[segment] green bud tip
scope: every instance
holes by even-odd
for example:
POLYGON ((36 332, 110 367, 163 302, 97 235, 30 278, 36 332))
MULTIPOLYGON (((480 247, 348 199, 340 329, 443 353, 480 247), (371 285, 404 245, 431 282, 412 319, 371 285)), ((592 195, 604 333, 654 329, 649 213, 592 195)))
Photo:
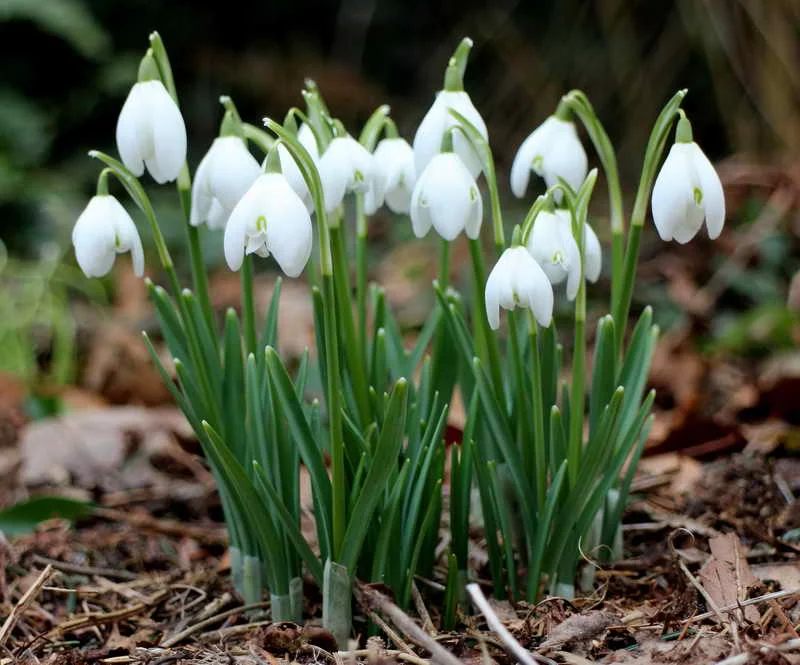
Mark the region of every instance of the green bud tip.
POLYGON ((145 55, 141 60, 138 72, 137 81, 143 82, 156 80, 160 82, 161 78, 158 66, 154 57, 152 49, 148 49, 145 55))
POLYGON ((463 80, 465 73, 469 54, 473 45, 473 41, 469 37, 465 37, 456 48, 448 63, 445 74, 444 83, 444 90, 449 91, 463 91, 463 80))
POLYGON ((676 131, 676 143, 693 143, 693 137, 692 126, 685 113, 682 109, 678 109, 679 119, 676 131))
POLYGON ((264 173, 282 173, 278 148, 278 146, 284 143, 281 139, 278 139, 270 149, 264 162, 264 173))

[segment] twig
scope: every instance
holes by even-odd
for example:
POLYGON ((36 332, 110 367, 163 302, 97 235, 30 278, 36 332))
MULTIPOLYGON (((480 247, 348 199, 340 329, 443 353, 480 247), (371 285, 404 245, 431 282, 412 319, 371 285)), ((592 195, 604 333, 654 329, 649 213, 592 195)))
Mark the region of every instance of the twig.
POLYGON ((130 513, 110 508, 96 508, 93 515, 115 522, 122 522, 143 530, 159 534, 181 537, 188 537, 205 544, 216 544, 228 542, 225 529, 188 525, 179 521, 173 520, 158 519, 146 514, 130 513))
POLYGON ((416 609, 418 614, 422 620, 423 628, 430 635, 434 636, 438 633, 435 628, 423 599, 416 584, 412 579, 411 590, 416 609))
POLYGON ((22 596, 12 610, 0 629, 0 645, 4 645, 14 627, 19 619, 24 613, 29 605, 49 579, 53 572, 53 567, 49 564, 40 574, 34 582, 22 596))
POLYGON ((163 640, 159 646, 167 648, 171 647, 180 642, 184 639, 200 631, 206 627, 230 616, 251 610, 265 608, 270 606, 270 601, 263 601, 233 608, 210 617, 192 625, 180 632, 163 640))
POLYGON ((460 661, 451 653, 445 649, 423 630, 404 612, 387 597, 378 591, 367 586, 360 582, 357 582, 354 589, 356 598, 360 604, 368 610, 374 607, 378 609, 391 620, 394 625, 419 646, 427 650, 431 655, 431 660, 440 665, 461 665, 460 661))
POLYGON ((534 654, 523 647, 511 634, 502 623, 483 594, 478 584, 470 583, 466 588, 473 602, 477 608, 484 616, 488 625, 499 637, 511 655, 524 665, 534 665, 538 662, 550 665, 556 665, 556 662, 548 658, 534 654))
POLYGON ((373 622, 379 627, 398 648, 402 653, 413 654, 413 650, 378 614, 373 611, 368 611, 368 615, 373 622))
POLYGON ((36 554, 32 558, 35 563, 52 566, 54 569, 69 573, 90 576, 103 576, 126 580, 135 580, 138 576, 131 572, 125 570, 105 568, 82 566, 59 561, 36 554))
POLYGON ((272 619, 267 619, 246 624, 236 625, 212 631, 198 635, 196 640, 201 642, 220 641, 228 637, 248 632, 254 628, 271 624, 273 623, 272 619))
MULTIPOLYGON (((800 594, 800 587, 792 589, 773 592, 757 597, 740 601, 718 608, 718 612, 729 612, 747 606, 761 602, 790 596, 800 594)), ((717 613, 712 611, 696 615, 685 620, 682 623, 686 624, 712 617, 717 613)))

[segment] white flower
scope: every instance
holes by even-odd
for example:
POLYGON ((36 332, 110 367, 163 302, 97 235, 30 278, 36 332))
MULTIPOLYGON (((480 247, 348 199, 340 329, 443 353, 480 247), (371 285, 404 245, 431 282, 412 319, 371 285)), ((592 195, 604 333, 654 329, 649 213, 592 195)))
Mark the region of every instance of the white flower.
MULTIPOLYGON (((537 215, 527 243, 527 250, 543 270, 552 284, 557 285, 567 279, 567 296, 571 301, 576 297, 580 283, 580 260, 579 249, 571 229, 571 213, 565 209, 557 209, 553 212, 543 211, 537 215)), ((584 227, 584 263, 585 277, 593 283, 599 278, 602 261, 602 252, 599 240, 588 222, 584 227)))
POLYGON ((509 311, 519 307, 530 309, 539 324, 546 327, 551 323, 554 299, 552 287, 544 271, 523 246, 517 246, 505 250, 498 260, 488 277, 485 290, 485 303, 489 324, 494 329, 499 328, 499 310, 501 306, 509 311))
MULTIPOLYGON (((510 178, 512 192, 519 198, 523 197, 529 181, 531 170, 544 179, 548 188, 558 183, 559 177, 564 179, 574 190, 578 189, 586 178, 588 165, 586 154, 578 136, 574 123, 550 116, 523 141, 513 161, 510 178)), ((560 201, 560 193, 556 198, 560 201)))
POLYGON ((373 154, 373 159, 378 181, 378 186, 367 193, 365 200, 365 208, 377 210, 384 201, 392 211, 399 214, 408 214, 410 207, 411 198, 416 180, 413 148, 403 138, 385 138, 379 142, 373 154), (382 192, 384 196, 382 201, 376 201, 374 197, 382 192))
POLYGON ((184 121, 176 103, 169 94, 161 81, 151 80, 134 84, 121 110, 116 129, 116 140, 119 153, 124 164, 137 177, 143 174, 145 165, 155 181, 161 184, 176 179, 186 159, 187 136, 184 121))
MULTIPOLYGON (((281 143, 278 147, 278 153, 280 160, 281 170, 292 188, 304 202, 308 210, 312 212, 314 207, 313 198, 300 169, 294 158, 287 148, 281 143)), ((314 133, 308 125, 303 123, 298 131, 297 138, 300 143, 307 151, 316 165, 319 161, 319 153, 314 133)))
POLYGON ((697 144, 676 142, 672 147, 655 182, 652 197, 652 211, 654 223, 661 238, 666 241, 673 239, 680 243, 686 243, 696 235, 705 219, 709 237, 714 240, 721 234, 725 218, 725 202, 722 184, 713 166, 697 144))
POLYGON ((224 249, 226 260, 231 270, 238 271, 246 254, 255 253, 264 258, 272 254, 285 274, 296 278, 302 271, 310 257, 312 246, 312 229, 310 216, 304 204, 281 173, 266 173, 259 176, 231 213, 225 228, 224 249))
POLYGON ((470 239, 478 238, 483 212, 482 197, 473 177, 456 153, 448 152, 435 155, 416 182, 410 205, 410 214, 413 231, 417 237, 423 237, 433 226, 442 238, 451 241, 463 230, 470 239))
POLYGON ((235 136, 217 137, 198 166, 192 188, 192 203, 190 221, 196 227, 206 221, 210 229, 223 228, 230 213, 261 172, 259 164, 249 151, 243 139, 235 136))
MULTIPOLYGON (((373 189, 373 201, 382 200, 383 193, 377 190, 380 186, 376 171, 372 154, 350 135, 333 138, 319 161, 319 172, 324 192, 326 210, 330 212, 340 205, 346 192, 357 192, 366 194, 373 189)), ((367 209, 367 214, 373 214, 375 210, 367 209)))
POLYGON ((109 195, 95 195, 89 202, 79 217, 72 232, 72 239, 78 264, 87 277, 102 277, 110 272, 117 254, 131 251, 134 271, 137 276, 142 276, 144 271, 144 258, 141 240, 133 220, 117 199, 109 195))
MULTIPOLYGON (((442 141, 446 131, 460 124, 448 109, 453 109, 462 115, 477 128, 484 138, 489 139, 485 123, 465 91, 448 91, 444 90, 437 93, 435 100, 418 127, 413 143, 416 173, 421 174, 435 155, 440 153, 442 141)), ((482 169, 481 161, 468 139, 459 131, 453 131, 453 145, 455 151, 465 164, 473 178, 478 176, 482 169)))

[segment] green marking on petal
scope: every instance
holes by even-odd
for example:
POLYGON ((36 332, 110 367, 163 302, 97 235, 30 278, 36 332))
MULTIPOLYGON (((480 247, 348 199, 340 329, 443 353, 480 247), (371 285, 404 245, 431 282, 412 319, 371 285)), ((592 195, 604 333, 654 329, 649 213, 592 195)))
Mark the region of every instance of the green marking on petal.
POLYGON ((476 201, 478 197, 478 193, 477 188, 473 187, 471 187, 469 191, 469 196, 470 202, 474 202, 476 201))
POLYGON ((256 230, 260 233, 265 233, 267 229, 267 219, 262 215, 257 218, 256 223, 256 230))
POLYGON ((532 168, 537 174, 541 172, 543 168, 543 155, 536 155, 532 162, 532 168))
POLYGON ((693 192, 694 200, 697 205, 699 205, 702 203, 703 197, 702 191, 698 187, 694 187, 696 188, 693 188, 693 192))

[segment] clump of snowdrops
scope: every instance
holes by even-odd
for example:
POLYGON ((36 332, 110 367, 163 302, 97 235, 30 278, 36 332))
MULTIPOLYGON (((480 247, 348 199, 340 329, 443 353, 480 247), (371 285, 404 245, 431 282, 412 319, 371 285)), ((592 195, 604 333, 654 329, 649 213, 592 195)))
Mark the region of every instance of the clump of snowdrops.
POLYGON ((233 582, 247 600, 257 600, 267 588, 274 620, 301 620, 303 575, 311 575, 323 591, 323 621, 341 643, 351 631, 351 591, 354 578, 391 585, 400 606, 409 602, 414 575, 433 577, 443 509, 443 485, 448 486, 449 544, 444 555, 444 621, 451 626, 472 572, 468 567, 471 493, 477 488, 495 596, 536 600, 543 592, 572 595, 582 554, 601 560, 620 554, 619 524, 650 423, 653 395, 643 393, 657 332, 648 308, 626 335, 640 240, 649 207, 661 238, 687 243, 705 222, 712 239, 721 233, 725 215, 722 187, 713 167, 693 139, 691 125, 680 107, 685 89, 668 101, 653 126, 630 219, 626 219, 613 146, 585 94, 572 90, 520 146, 511 171, 511 191, 524 200, 533 174, 545 180, 526 215, 507 230, 486 126, 463 86, 471 40, 462 40, 447 65, 443 84, 410 144, 399 135, 388 106, 379 107, 355 138, 329 110, 313 81, 302 91, 304 107, 290 109, 281 123, 268 117, 261 125, 244 122, 231 99, 223 96, 221 130, 191 178, 186 161, 186 133, 167 54, 155 32, 115 128, 119 159, 94 151, 89 154, 103 162, 96 193, 76 223, 73 238, 78 263, 88 276, 105 276, 119 253, 130 252, 138 276, 146 269, 135 220, 108 188, 114 177, 150 225, 166 287, 147 282, 175 368, 165 367, 144 337, 163 378, 197 434, 219 489, 229 533, 233 582), (369 220, 382 206, 409 219, 416 236, 438 235, 441 249, 434 310, 409 349, 378 284, 369 283, 367 265, 369 220), (277 352, 279 282, 264 321, 255 319, 253 261, 271 256, 289 279, 305 274, 313 304, 317 348, 291 373, 277 352), (597 179, 577 130, 584 128, 605 176, 610 204, 610 304, 596 331, 591 376, 587 375, 586 287, 600 277, 604 252, 588 216, 597 179), (145 170, 158 185, 174 181, 185 218, 192 269, 191 290, 181 285, 143 181, 145 170), (241 275, 241 309, 218 319, 211 307, 200 239, 204 227, 224 230, 225 261, 241 275), (471 289, 464 298, 448 283, 450 246, 463 233, 470 248, 471 289), (463 442, 446 449, 443 438, 448 408, 457 391, 468 407, 463 442), (301 530, 300 468, 310 479, 316 537, 309 543, 301 530), (563 287, 574 308, 574 320, 558 332, 553 322, 554 293, 563 287), (313 362, 323 380, 323 401, 306 400, 306 386, 313 362))

